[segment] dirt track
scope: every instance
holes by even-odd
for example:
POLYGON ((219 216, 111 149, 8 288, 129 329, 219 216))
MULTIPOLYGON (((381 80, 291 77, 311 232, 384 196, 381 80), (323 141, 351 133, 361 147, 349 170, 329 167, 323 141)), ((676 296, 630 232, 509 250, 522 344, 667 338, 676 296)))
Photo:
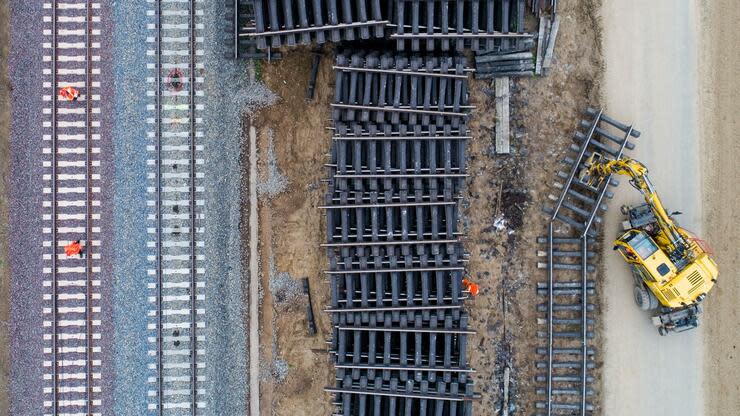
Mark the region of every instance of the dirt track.
MULTIPOLYGON (((728 243, 734 234, 726 232, 732 227, 738 230, 738 216, 720 208, 739 205, 737 187, 720 187, 738 176, 736 128, 726 122, 737 103, 737 56, 733 53, 734 65, 709 51, 738 45, 737 34, 729 34, 737 18, 737 9, 730 15, 723 14, 724 22, 707 22, 700 19, 703 6, 695 2, 609 0, 603 8, 605 62, 604 101, 609 114, 633 124, 643 132, 633 156, 650 167, 651 178, 665 204, 672 210, 682 210, 681 225, 709 239, 718 249, 718 261, 728 282, 709 295, 703 328, 689 333, 660 338, 652 326, 647 315, 636 309, 631 298, 631 276, 621 259, 609 251, 604 253, 606 290, 605 364, 604 373, 606 414, 611 415, 708 415, 738 414, 738 366, 733 351, 738 342, 737 317, 733 307, 738 295, 736 274, 737 248, 728 243), (735 39, 720 40, 709 34, 700 45, 699 34, 703 27, 714 27, 735 39), (710 91, 704 98, 710 106, 699 105, 699 89, 710 91), (708 69, 711 77, 699 82, 703 69, 708 69), (702 111, 712 116, 702 120, 702 111), (702 205, 702 191, 708 200, 702 205), (698 56, 702 49, 708 56, 698 56), (707 373, 703 372, 705 356, 707 373), (655 400, 656 396, 671 400, 655 400)), ((605 238, 616 236, 621 216, 615 206, 641 201, 641 196, 622 179, 605 224, 605 238)), ((725 13, 731 2, 713 6, 725 13)))
POLYGON ((703 209, 705 235, 714 249, 721 273, 719 284, 709 298, 706 307, 705 334, 704 342, 705 404, 705 415, 740 415, 740 360, 738 348, 740 344, 740 316, 737 305, 740 294, 740 256, 737 243, 740 232, 740 192, 737 184, 740 183, 740 141, 737 136, 740 129, 740 82, 738 78, 740 35, 736 27, 740 17, 740 7, 736 0, 714 0, 702 2, 699 22, 706 28, 700 40, 701 47, 700 62, 706 63, 699 67, 702 138, 704 177, 702 182, 705 198, 703 209))

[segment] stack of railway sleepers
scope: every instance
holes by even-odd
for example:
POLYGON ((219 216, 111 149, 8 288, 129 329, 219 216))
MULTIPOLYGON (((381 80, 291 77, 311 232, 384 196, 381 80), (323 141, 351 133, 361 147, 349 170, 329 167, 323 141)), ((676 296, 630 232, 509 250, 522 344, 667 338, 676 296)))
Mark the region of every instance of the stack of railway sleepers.
POLYGON ((474 51, 507 49, 534 36, 524 32, 525 0, 468 0, 464 1, 446 0, 394 0, 394 6, 391 39, 396 39, 398 51, 405 50, 408 46, 413 51, 438 49, 461 51, 467 47, 474 51))
POLYGON ((382 38, 385 34, 385 27, 390 22, 383 17, 387 15, 380 0, 253 0, 254 14, 254 30, 246 30, 238 36, 255 38, 257 48, 263 50, 269 47, 292 46, 303 44, 360 40, 375 38, 382 38))
POLYGON ((475 77, 478 79, 487 79, 506 76, 533 76, 535 67, 534 54, 530 51, 524 51, 515 53, 499 54, 476 54, 475 60, 476 64, 476 72, 475 77))
POLYGON ((330 265, 326 273, 331 283, 331 306, 327 309, 333 323, 331 349, 336 371, 336 384, 325 389, 335 395, 338 414, 451 415, 470 415, 475 394, 466 353, 468 336, 472 335, 463 303, 467 296, 461 285, 466 259, 457 225, 459 193, 465 177, 468 100, 465 58, 412 56, 375 52, 347 52, 338 54, 334 68, 336 72, 336 93, 332 111, 334 133, 328 192, 326 197, 327 243, 330 265))

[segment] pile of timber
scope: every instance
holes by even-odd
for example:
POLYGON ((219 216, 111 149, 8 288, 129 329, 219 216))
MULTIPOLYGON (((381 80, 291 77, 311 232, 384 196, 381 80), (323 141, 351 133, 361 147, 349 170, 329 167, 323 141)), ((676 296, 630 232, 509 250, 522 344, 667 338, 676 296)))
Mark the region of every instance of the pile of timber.
POLYGON ((511 76, 529 76, 534 75, 535 64, 534 61, 534 54, 530 50, 503 54, 494 53, 477 54, 475 58, 476 70, 475 77, 478 79, 490 79, 498 77, 511 76))

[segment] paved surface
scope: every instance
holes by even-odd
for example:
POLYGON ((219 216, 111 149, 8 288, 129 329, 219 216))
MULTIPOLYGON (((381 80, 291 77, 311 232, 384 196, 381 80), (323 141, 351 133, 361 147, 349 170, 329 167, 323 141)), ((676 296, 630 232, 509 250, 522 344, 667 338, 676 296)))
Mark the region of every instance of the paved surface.
MULTIPOLYGON (((607 0, 603 4, 604 48, 606 68, 604 89, 605 106, 609 114, 625 122, 631 122, 643 133, 631 155, 646 164, 650 170, 652 180, 667 208, 684 212, 679 218, 681 225, 701 235, 700 177, 697 130, 698 117, 696 67, 697 39, 695 15, 696 1, 678 2, 670 0, 607 0)), ((701 414, 703 406, 702 347, 702 330, 660 338, 647 316, 633 305, 630 271, 607 243, 603 255, 606 272, 603 296, 606 305, 605 322, 604 408, 607 415, 653 416, 694 415, 701 414)), ((605 238, 615 237, 620 229, 619 205, 641 201, 641 195, 629 185, 627 179, 622 177, 605 222, 605 238)))

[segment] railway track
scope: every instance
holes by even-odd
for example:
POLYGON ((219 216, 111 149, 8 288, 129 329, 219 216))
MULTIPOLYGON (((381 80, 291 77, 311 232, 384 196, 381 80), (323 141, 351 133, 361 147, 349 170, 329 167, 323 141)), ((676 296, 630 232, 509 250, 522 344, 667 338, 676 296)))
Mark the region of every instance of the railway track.
POLYGON ((100 218, 101 212, 100 189, 100 107, 99 4, 91 1, 62 2, 52 1, 46 11, 44 22, 45 51, 44 64, 44 100, 49 106, 44 108, 43 166, 44 194, 44 280, 44 415, 101 415, 100 302, 100 218), (63 247, 73 241, 80 241, 85 256, 66 257, 63 247), (60 89, 69 85, 82 93, 77 101, 66 101, 57 94, 60 89))
POLYGON ((151 371, 148 410, 156 415, 195 415, 206 408, 204 381, 205 357, 203 337, 201 331, 205 326, 204 294, 205 280, 203 261, 203 175, 199 168, 203 163, 202 154, 203 146, 198 143, 203 134, 198 114, 202 107, 199 87, 204 81, 199 74, 202 64, 198 62, 203 40, 199 33, 202 29, 202 1, 174 2, 160 0, 153 2, 152 19, 152 75, 149 79, 155 100, 149 108, 152 112, 149 135, 152 141, 149 178, 151 185, 150 244, 152 248, 149 289, 152 306, 150 313, 151 371))
POLYGON ((547 280, 537 284, 537 292, 547 300, 538 307, 544 329, 537 333, 545 344, 537 349, 538 358, 537 393, 542 397, 536 404, 539 414, 588 415, 595 409, 588 398, 595 393, 590 386, 594 380, 590 372, 595 366, 595 351, 588 343, 594 337, 593 328, 595 320, 591 313, 596 306, 588 300, 595 294, 596 282, 590 277, 596 270, 592 262, 595 255, 592 250, 597 232, 594 226, 601 222, 601 215, 608 208, 604 200, 613 197, 609 189, 618 183, 611 177, 594 188, 579 180, 578 175, 588 157, 595 152, 609 158, 618 158, 635 145, 630 139, 639 137, 640 133, 631 127, 609 117, 599 110, 587 109, 586 118, 581 121, 569 154, 564 161, 564 169, 559 171, 555 187, 560 190, 558 196, 550 196, 555 205, 544 209, 550 217, 546 236, 537 239, 544 248, 538 254, 545 259, 537 265, 546 271, 547 280))

